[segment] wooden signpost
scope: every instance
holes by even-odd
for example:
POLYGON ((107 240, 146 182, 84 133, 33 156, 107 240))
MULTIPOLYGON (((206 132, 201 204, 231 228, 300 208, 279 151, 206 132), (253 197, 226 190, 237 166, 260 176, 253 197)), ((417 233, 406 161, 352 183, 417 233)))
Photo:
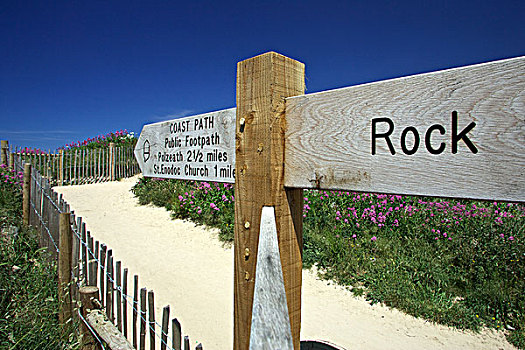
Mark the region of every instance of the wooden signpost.
POLYGON ((285 187, 337 189, 368 192, 515 201, 525 201, 525 57, 505 60, 361 85, 287 99, 286 113, 287 125, 285 154, 285 187))
POLYGON ((303 188, 330 189, 525 202, 525 56, 511 59, 304 95, 304 64, 272 52, 237 63, 237 108, 230 109, 144 126, 134 153, 145 176, 235 183, 234 350, 264 348, 299 349, 301 308, 302 222, 303 188), (268 218, 269 212, 275 213, 274 220, 268 218), (280 267, 271 261, 280 258, 280 267), (273 244, 276 238, 278 243, 278 253, 273 244), (266 260, 258 264, 258 258, 266 260))
POLYGON ((152 124, 145 125, 140 135, 134 153, 145 177, 153 177, 235 183, 235 108, 152 124))

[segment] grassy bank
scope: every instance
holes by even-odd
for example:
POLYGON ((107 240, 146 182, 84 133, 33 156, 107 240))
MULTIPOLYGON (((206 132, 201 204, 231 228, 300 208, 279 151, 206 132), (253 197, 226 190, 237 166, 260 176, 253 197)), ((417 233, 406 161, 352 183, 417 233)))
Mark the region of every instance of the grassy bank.
POLYGON ((38 248, 37 237, 34 231, 21 227, 21 199, 19 177, 2 167, 0 186, 0 334, 0 349, 74 349, 78 348, 75 337, 71 335, 70 329, 65 329, 66 334, 65 341, 61 334, 61 328, 58 322, 57 275, 56 265, 49 261, 46 251, 38 248))
MULTIPOLYGON (((372 302, 380 302, 431 321, 464 329, 478 330, 484 326, 504 331, 510 342, 525 349, 525 295, 525 207, 519 204, 447 200, 443 199, 327 191, 304 191, 304 246, 303 261, 306 268, 316 264, 323 272, 323 277, 332 279, 343 285, 350 286, 355 294, 363 295, 372 302)), ((186 219, 220 229, 220 239, 226 242, 233 241, 234 194, 233 185, 156 179, 143 179, 132 189, 141 204, 153 203, 171 210, 174 217, 186 219)))

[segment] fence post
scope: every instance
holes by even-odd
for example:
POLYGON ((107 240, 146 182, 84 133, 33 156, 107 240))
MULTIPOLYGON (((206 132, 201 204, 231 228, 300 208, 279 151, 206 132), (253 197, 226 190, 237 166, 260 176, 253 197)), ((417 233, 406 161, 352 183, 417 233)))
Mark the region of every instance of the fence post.
POLYGON ((111 142, 109 145, 110 157, 110 180, 113 181, 115 180, 116 163, 115 160, 115 143, 111 142))
POLYGON ((9 144, 7 140, 1 140, 0 145, 1 143, 1 164, 9 165, 8 164, 8 158, 9 148, 9 144))
POLYGON ((10 152, 9 155, 9 169, 14 170, 16 170, 15 167, 14 163, 15 155, 13 152, 10 152))
POLYGON ((72 306, 71 291, 70 286, 72 269, 71 271, 72 257, 72 234, 70 224, 70 213, 61 213, 59 217, 59 249, 58 268, 59 290, 58 292, 59 300, 61 304, 59 316, 59 324, 64 325, 71 319, 72 313, 72 306))
POLYGON ((31 164, 26 162, 24 166, 23 185, 23 223, 25 226, 29 226, 30 212, 30 204, 31 182, 31 164))
POLYGON ((276 53, 269 52, 238 63, 237 70, 236 167, 235 193, 234 284, 234 350, 245 350, 249 348, 257 255, 262 206, 271 206, 275 208, 279 246, 289 315, 294 348, 298 350, 300 346, 302 261, 302 211, 303 193, 301 189, 284 189, 284 131, 286 127, 285 112, 285 97, 304 94, 304 64, 276 53))
POLYGON ((85 323, 87 323, 86 319, 88 311, 95 308, 95 304, 93 303, 93 299, 98 299, 98 288, 94 286, 84 286, 80 288, 81 313, 83 318, 80 325, 81 344, 80 349, 83 350, 96 350, 100 349, 100 346, 93 336, 91 332, 88 328, 85 323))
POLYGON ((58 175, 59 185, 62 186, 64 181, 64 152, 61 148, 61 150, 59 150, 59 165, 58 170, 59 174, 58 175))

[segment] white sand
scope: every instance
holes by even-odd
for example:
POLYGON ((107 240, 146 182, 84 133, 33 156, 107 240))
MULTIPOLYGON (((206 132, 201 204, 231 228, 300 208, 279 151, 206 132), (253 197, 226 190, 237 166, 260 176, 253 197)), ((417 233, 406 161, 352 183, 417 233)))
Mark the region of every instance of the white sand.
MULTIPOLYGON (((170 304, 172 317, 177 317, 182 325, 183 333, 189 335, 193 345, 197 339, 205 349, 212 350, 231 349, 233 341, 233 250, 222 245, 216 238, 216 231, 196 227, 193 223, 171 219, 167 210, 150 206, 139 206, 130 189, 136 181, 137 177, 123 181, 79 186, 56 187, 57 192, 62 193, 76 215, 83 217, 93 236, 113 249, 115 261, 121 260, 124 267, 129 267, 128 294, 132 294, 133 274, 139 275, 140 286, 155 290, 156 320, 161 323, 163 305, 170 304)), ((512 349, 502 333, 486 330, 480 333, 465 332, 427 322, 379 305, 370 306, 364 299, 355 297, 350 292, 320 280, 310 271, 303 271, 302 322, 301 339, 324 339, 348 349, 512 349)))

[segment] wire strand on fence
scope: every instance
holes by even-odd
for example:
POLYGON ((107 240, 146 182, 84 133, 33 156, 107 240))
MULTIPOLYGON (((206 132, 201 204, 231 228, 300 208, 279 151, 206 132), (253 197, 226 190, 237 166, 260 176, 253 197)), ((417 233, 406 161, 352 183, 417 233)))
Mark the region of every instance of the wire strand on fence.
MULTIPOLYGON (((71 228, 81 243, 84 245, 95 261, 97 261, 99 265, 104 272, 105 276, 109 279, 112 284, 116 285, 116 289, 120 291, 125 300, 128 305, 130 305, 133 310, 135 310, 142 320, 145 321, 149 328, 154 331, 157 338, 159 338, 162 343, 166 345, 169 350, 175 350, 167 343, 171 341, 171 337, 167 334, 166 334, 168 342, 165 342, 161 337, 161 335, 156 332, 154 327, 152 327, 147 319, 143 316, 141 311, 136 308, 135 307, 132 302, 129 301, 128 298, 133 300, 133 297, 124 293, 121 287, 117 285, 115 280, 107 272, 103 264, 100 260, 95 257, 94 253, 82 239, 80 233, 72 226, 71 228)), ((162 334, 162 326, 155 319, 154 323, 160 328, 162 334)))
MULTIPOLYGON (((62 211, 59 207, 54 201, 45 191, 42 191, 42 193, 51 203, 58 211, 60 213, 62 213, 62 211)), ((43 190, 45 189, 43 187, 36 178, 32 175, 31 176, 32 178, 38 187, 39 187, 43 190)))
POLYGON ((40 214, 38 212, 33 203, 34 202, 30 202, 30 203, 39 219, 39 220, 44 228, 47 232, 49 237, 50 237, 52 242, 55 247, 57 253, 59 253, 59 249, 49 230, 40 214))
MULTIPOLYGON (((115 280, 107 272, 102 262, 96 257, 94 253, 89 247, 87 243, 83 241, 78 231, 72 226, 70 227, 79 240, 86 248, 89 253, 92 257, 99 265, 110 282, 115 285, 117 290, 121 293, 126 303, 131 306, 132 310, 136 311, 140 318, 148 325, 149 329, 153 331, 155 335, 169 350, 174 350, 168 343, 173 339, 162 331, 162 325, 155 320, 154 323, 160 330, 160 332, 156 332, 154 327, 142 314, 142 312, 135 307, 133 302, 129 301, 134 299, 133 297, 123 292, 122 287, 117 285, 115 280), (167 342, 162 339, 162 335, 166 335, 167 342)), ((33 202, 31 201, 31 205, 40 222, 46 231, 52 242, 58 254, 59 253, 59 249, 48 228, 42 217, 38 212, 33 202)), ((44 191, 40 192, 49 200, 59 213, 64 213, 61 209, 49 195, 44 191)), ((31 177, 36 185, 42 190, 44 190, 44 188, 33 173, 31 173, 31 177)), ((96 336, 96 334, 79 312, 80 317, 94 335, 96 336)), ((72 272, 72 279, 79 288, 81 285, 76 277, 72 272)), ((21 162, 19 158, 17 164, 21 170, 21 162)), ((97 336, 97 339, 100 343, 100 340, 97 336)), ((84 264, 87 262, 81 262, 84 264)))

